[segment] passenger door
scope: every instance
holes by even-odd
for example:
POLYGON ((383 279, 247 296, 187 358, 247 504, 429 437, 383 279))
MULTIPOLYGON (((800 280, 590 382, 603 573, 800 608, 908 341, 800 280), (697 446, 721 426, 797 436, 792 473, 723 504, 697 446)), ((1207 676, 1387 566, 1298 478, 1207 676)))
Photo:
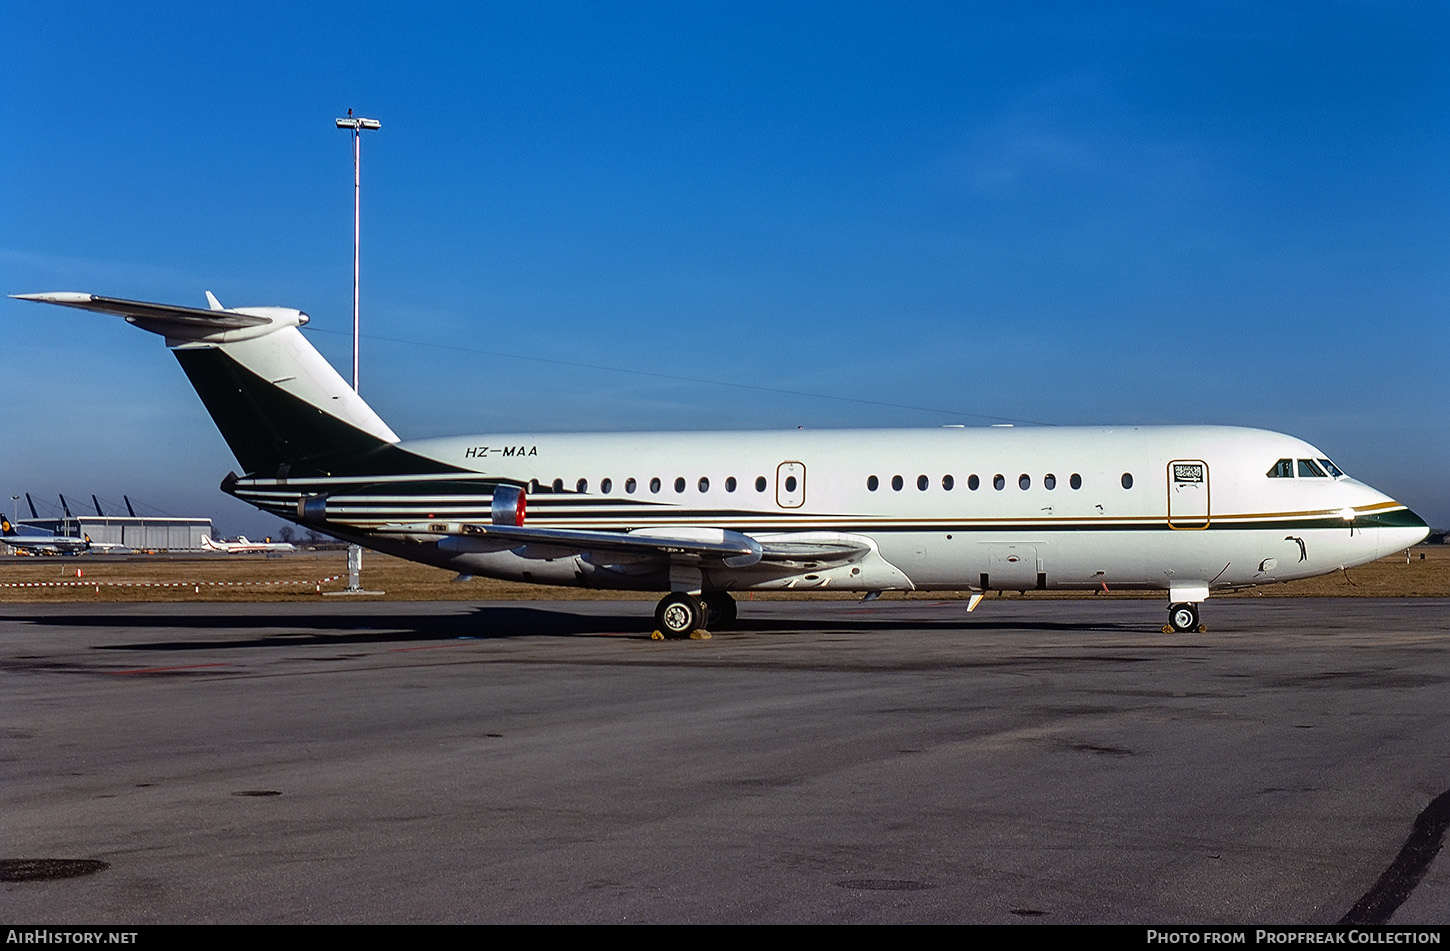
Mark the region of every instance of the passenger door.
POLYGON ((1203 460, 1176 460, 1169 463, 1167 469, 1168 496, 1167 501, 1167 514, 1169 527, 1178 530, 1196 530, 1208 528, 1210 518, 1210 497, 1208 467, 1203 460))

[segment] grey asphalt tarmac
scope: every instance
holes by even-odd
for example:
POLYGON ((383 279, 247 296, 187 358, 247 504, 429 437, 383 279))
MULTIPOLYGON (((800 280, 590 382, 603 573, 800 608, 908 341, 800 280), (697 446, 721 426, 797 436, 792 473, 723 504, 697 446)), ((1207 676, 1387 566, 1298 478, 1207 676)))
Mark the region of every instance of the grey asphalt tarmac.
POLYGON ((1450 821, 1450 599, 1245 599, 1205 604, 1206 634, 1164 635, 1158 602, 990 600, 969 617, 962 602, 742 602, 740 628, 703 641, 648 641, 649 602, 358 603, 0 606, 0 874, 6 923, 51 925, 228 922, 903 922, 1219 924, 1445 923, 1450 917, 1450 861, 1439 850, 1450 821))

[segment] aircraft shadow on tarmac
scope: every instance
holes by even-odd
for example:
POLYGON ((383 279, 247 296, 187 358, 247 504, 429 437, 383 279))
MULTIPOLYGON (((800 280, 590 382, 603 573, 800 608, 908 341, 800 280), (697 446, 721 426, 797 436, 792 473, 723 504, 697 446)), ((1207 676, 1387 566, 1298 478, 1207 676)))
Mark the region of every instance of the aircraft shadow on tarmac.
MULTIPOLYGON (((0 621, 82 630, 92 627, 113 630, 130 628, 195 633, 193 638, 96 645, 98 650, 210 650, 236 648, 272 648, 287 645, 409 644, 442 639, 488 640, 530 637, 604 637, 648 640, 650 632, 649 620, 635 611, 601 614, 578 614, 556 609, 481 605, 464 612, 402 614, 387 612, 350 612, 299 617, 239 614, 232 608, 211 610, 202 607, 182 615, 154 614, 131 615, 89 614, 44 617, 0 615, 0 621), (250 634, 229 640, 217 636, 230 632, 250 634)), ((898 631, 962 632, 969 629, 995 632, 1145 634, 1152 630, 1148 625, 1077 621, 945 618, 841 616, 839 612, 825 612, 819 617, 741 618, 728 630, 712 633, 717 638, 756 634, 887 633, 898 631)))

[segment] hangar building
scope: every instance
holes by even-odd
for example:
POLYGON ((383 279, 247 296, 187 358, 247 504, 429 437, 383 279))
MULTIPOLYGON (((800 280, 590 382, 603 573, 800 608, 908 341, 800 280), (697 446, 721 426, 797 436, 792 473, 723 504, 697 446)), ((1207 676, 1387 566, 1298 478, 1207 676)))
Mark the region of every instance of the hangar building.
POLYGON ((17 525, 63 535, 88 536, 95 545, 112 545, 140 551, 161 550, 201 550, 203 535, 214 535, 210 518, 78 515, 67 518, 45 519, 26 519, 17 525))

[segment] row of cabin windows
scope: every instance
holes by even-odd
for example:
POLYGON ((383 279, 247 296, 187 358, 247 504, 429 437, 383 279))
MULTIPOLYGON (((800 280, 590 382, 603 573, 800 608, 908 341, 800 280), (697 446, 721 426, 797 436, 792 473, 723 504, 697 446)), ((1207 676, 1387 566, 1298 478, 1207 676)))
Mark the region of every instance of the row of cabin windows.
MULTIPOLYGON (((638 479, 631 477, 624 480, 623 487, 625 494, 635 494, 639 489, 638 479)), ((665 486, 659 476, 649 479, 648 489, 651 494, 659 494, 665 486)), ((613 479, 605 477, 598 484, 598 491, 602 494, 612 494, 614 487, 613 479)), ((676 477, 673 482, 673 490, 677 493, 684 493, 689 485, 685 477, 676 477)), ((755 492, 764 493, 769 485, 765 476, 757 476, 754 482, 755 492)), ((725 491, 732 493, 737 490, 739 483, 736 477, 730 476, 724 480, 725 491)), ((576 481, 575 491, 582 494, 589 491, 590 481, 586 478, 581 478, 576 481)), ((701 475, 696 484, 699 492, 704 493, 710 489, 710 479, 701 475)), ((558 493, 565 491, 564 479, 556 478, 551 485, 552 491, 558 493)), ((529 485, 529 493, 537 493, 540 488, 539 480, 532 480, 529 485)))
MULTIPOLYGON (((1059 483, 1056 474, 1048 473, 1042 478, 1042 486, 1048 490, 1054 490, 1059 483)), ((955 479, 951 474, 941 476, 940 485, 943 490, 950 491, 955 488, 955 479)), ((1025 491, 1031 488, 1032 480, 1030 475, 1023 473, 1018 476, 1017 483, 1020 489, 1025 491)), ((995 490, 1003 490, 1007 483, 1006 477, 1000 473, 992 476, 992 485, 995 490)), ((977 474, 968 475, 966 484, 969 490, 976 491, 981 487, 981 480, 977 474)), ((918 490, 925 491, 930 487, 931 479, 923 473, 916 478, 916 486, 918 490)), ((1073 490, 1081 489, 1083 482, 1081 475, 1073 472, 1067 482, 1073 490)), ((906 483, 900 474, 891 477, 890 484, 893 491, 901 491, 906 483)), ((867 477, 866 484, 869 491, 876 492, 880 486, 880 479, 874 474, 867 477)), ((1120 480, 1123 489, 1131 489, 1133 484, 1132 474, 1124 472, 1120 480)))
MULTIPOLYGON (((1048 490, 1055 490, 1059 480, 1055 474, 1047 473, 1042 480, 1042 486, 1048 490)), ((652 477, 647 485, 650 494, 659 494, 664 487, 660 477, 652 477)), ((632 477, 624 479, 624 494, 635 494, 639 489, 638 481, 632 477)), ((765 493, 769 484, 766 476, 757 476, 753 483, 756 493, 765 493)), ((600 480, 598 489, 601 494, 612 494, 614 481, 607 477, 600 480)), ((674 493, 684 493, 689 485, 685 477, 676 477, 673 482, 674 493)), ((955 488, 955 479, 951 474, 941 476, 940 484, 943 490, 950 491, 955 488)), ((969 491, 977 491, 982 484, 978 474, 970 474, 966 483, 969 491)), ((725 492, 734 493, 738 487, 738 478, 729 475, 724 481, 725 492)), ((1006 477, 999 473, 992 477, 992 487, 1000 491, 1006 488, 1006 477)), ((1072 473, 1067 481, 1072 490, 1081 489, 1083 482, 1080 474, 1072 473)), ((1025 491, 1031 488, 1032 480, 1030 475, 1023 473, 1017 479, 1019 488, 1025 491)), ((923 473, 916 478, 917 490, 924 491, 930 487, 930 478, 923 473)), ((865 480, 868 490, 874 492, 880 488, 880 480, 874 473, 865 480)), ((701 475, 696 483, 698 491, 705 494, 710 488, 710 478, 701 475)), ((581 494, 588 493, 590 484, 588 478, 579 478, 574 489, 581 494)), ((900 474, 891 477, 891 489, 901 491, 906 483, 900 474)), ((1132 474, 1124 472, 1120 480, 1123 489, 1131 489, 1133 484, 1132 474)), ((564 492, 564 480, 556 477, 550 486, 555 493, 564 492)), ((787 476, 785 488, 788 492, 796 491, 796 477, 787 476)), ((537 493, 541 487, 537 479, 529 483, 529 493, 537 493)))

